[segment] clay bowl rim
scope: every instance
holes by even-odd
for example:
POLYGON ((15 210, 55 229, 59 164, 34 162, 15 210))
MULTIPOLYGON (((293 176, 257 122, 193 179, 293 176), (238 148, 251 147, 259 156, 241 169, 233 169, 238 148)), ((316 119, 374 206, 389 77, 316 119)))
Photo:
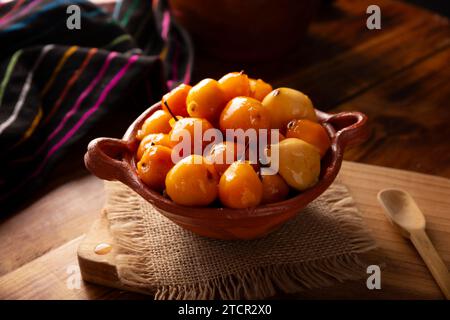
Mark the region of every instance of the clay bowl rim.
POLYGON ((132 189, 157 208, 170 215, 176 215, 191 219, 228 220, 240 220, 252 218, 274 216, 296 209, 300 210, 320 195, 329 187, 336 177, 340 169, 343 158, 343 153, 346 146, 360 143, 366 140, 368 135, 367 125, 367 116, 358 111, 331 114, 315 109, 319 121, 326 129, 331 139, 331 146, 325 157, 330 157, 328 166, 321 169, 321 176, 319 181, 315 186, 304 191, 295 196, 280 202, 244 209, 234 209, 223 207, 191 207, 178 205, 158 192, 150 189, 138 177, 135 164, 135 155, 139 142, 135 136, 145 119, 162 107, 160 101, 147 109, 130 125, 122 139, 104 138, 97 138, 90 142, 85 158, 86 168, 101 179, 110 180, 118 180, 132 189), (107 145, 115 150, 112 155, 103 148, 107 145), (338 122, 342 123, 336 128, 335 126, 338 122))

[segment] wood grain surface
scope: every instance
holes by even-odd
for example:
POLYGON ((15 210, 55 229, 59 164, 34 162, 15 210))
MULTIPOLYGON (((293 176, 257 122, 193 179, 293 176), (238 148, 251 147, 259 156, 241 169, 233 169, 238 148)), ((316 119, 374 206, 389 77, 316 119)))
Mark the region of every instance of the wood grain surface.
MULTIPOLYGON (((346 159, 360 162, 437 175, 450 178, 450 105, 450 52, 450 27, 448 19, 400 1, 384 0, 376 1, 382 11, 382 30, 369 31, 365 26, 367 6, 373 2, 366 0, 339 0, 322 8, 300 48, 282 59, 264 64, 243 64, 218 60, 204 55, 201 49, 197 47, 194 70, 194 82, 205 77, 218 77, 231 70, 245 70, 253 76, 263 78, 277 86, 294 87, 307 93, 318 108, 330 111, 359 110, 369 115, 373 134, 367 143, 346 153, 346 159)), ((76 261, 75 252, 80 239, 98 216, 104 197, 101 182, 89 176, 83 168, 82 157, 88 140, 100 135, 120 137, 135 115, 125 113, 109 117, 100 123, 66 156, 64 161, 48 177, 46 186, 31 198, 26 197, 17 210, 1 215, 0 226, 0 297, 69 298, 126 298, 131 296, 111 289, 84 284, 86 291, 69 294, 62 291, 65 287, 59 283, 67 278, 66 268, 68 263, 76 261)), ((387 222, 381 215, 371 221, 371 228, 381 244, 392 241, 398 243, 395 250, 385 252, 389 258, 400 257, 392 266, 400 269, 408 266, 406 273, 407 281, 396 279, 394 274, 386 273, 388 287, 383 292, 391 291, 391 297, 411 298, 416 297, 439 298, 439 293, 420 259, 408 243, 394 234, 384 234, 387 222), (409 291, 396 289, 397 282, 403 282, 409 291)), ((450 211, 444 212, 449 198, 440 185, 435 187, 432 198, 426 200, 420 193, 416 194, 420 207, 422 202, 433 209, 426 212, 432 230, 430 237, 448 264, 449 260, 448 245, 443 237, 449 229, 447 222, 450 211)), ((310 293, 316 297, 342 297, 385 297, 382 292, 367 293, 365 286, 344 284, 333 288, 310 293)), ((367 194, 357 192, 369 187, 364 184, 353 188, 352 194, 363 203, 367 194)), ((379 208, 369 205, 360 208, 364 214, 370 215, 379 208)), ((6 208, 0 208, 2 214, 6 208)))
POLYGON ((346 159, 350 160, 450 177, 450 125, 450 80, 450 25, 448 19, 398 1, 378 1, 382 14, 382 30, 367 30, 365 25, 366 17, 365 10, 372 1, 360 0, 356 1, 336 1, 333 6, 323 7, 316 23, 312 24, 309 35, 297 51, 279 61, 264 65, 240 64, 224 61, 217 63, 216 58, 204 57, 197 62, 196 81, 208 74, 218 77, 230 70, 246 70, 250 75, 264 77, 276 86, 286 86, 296 88, 308 94, 317 108, 330 111, 355 110, 365 112, 369 117, 373 133, 369 142, 346 153, 346 159))
MULTIPOLYGON (((350 162, 344 162, 338 179, 347 186, 372 234, 376 240, 379 248, 364 257, 369 261, 383 261, 382 290, 368 290, 365 280, 348 282, 329 288, 317 289, 287 296, 288 298, 327 299, 341 298, 346 299, 443 299, 442 294, 425 265, 411 243, 397 232, 385 216, 375 196, 381 188, 398 187, 409 191, 417 202, 427 219, 427 231, 434 245, 448 267, 450 267, 450 179, 350 162)), ((100 220, 93 225, 93 229, 84 241, 79 237, 53 250, 9 273, 0 277, 0 299, 75 299, 138 298, 145 298, 141 295, 123 292, 83 282, 80 288, 69 289, 73 274, 72 270, 78 266, 76 259, 78 249, 82 258, 81 265, 87 280, 125 289, 117 280, 117 276, 114 272, 114 248, 111 254, 98 256, 93 251, 96 245, 102 242, 111 243, 111 239, 106 227, 105 220, 100 220)), ((60 198, 69 202, 72 195, 62 194, 60 198)), ((97 185, 98 181, 93 177, 89 177, 90 184, 97 185)), ((89 202, 100 204, 102 200, 93 198, 89 202)), ((99 210, 96 215, 97 219, 101 217, 99 210)), ((77 189, 86 188, 80 185, 77 189)), ((64 208, 63 203, 58 206, 64 208)))
MULTIPOLYGON (((377 201, 377 194, 381 189, 390 187, 401 188, 410 192, 427 218, 427 232, 435 245, 437 251, 450 267, 450 202, 450 180, 442 178, 368 165, 349 162, 345 162, 339 175, 338 180, 347 186, 372 234, 375 238, 379 247, 376 251, 366 254, 364 258, 370 263, 383 261, 382 276, 382 290, 368 290, 366 286, 366 279, 351 282, 340 285, 341 289, 331 288, 308 291, 293 295, 290 297, 315 298, 353 298, 412 299, 416 298, 425 299, 439 299, 444 298, 442 294, 424 263, 410 242, 404 239, 391 224, 385 216, 381 207, 377 201)), ((140 292, 139 288, 133 288, 127 287, 120 282, 114 262, 115 250, 105 255, 95 255, 94 248, 101 243, 112 243, 112 238, 108 231, 108 222, 103 215, 94 224, 92 228, 80 245, 78 252, 79 260, 84 279, 91 282, 117 288, 140 292)))

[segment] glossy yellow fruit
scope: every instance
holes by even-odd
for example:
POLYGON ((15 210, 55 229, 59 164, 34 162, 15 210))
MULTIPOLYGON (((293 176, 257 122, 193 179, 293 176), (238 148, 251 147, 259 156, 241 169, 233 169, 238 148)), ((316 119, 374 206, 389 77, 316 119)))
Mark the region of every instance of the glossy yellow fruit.
POLYGON ((192 87, 185 84, 181 84, 172 90, 168 93, 164 95, 161 101, 162 109, 169 112, 165 103, 169 104, 170 111, 176 116, 180 116, 185 117, 189 116, 187 111, 186 104, 186 99, 189 92, 192 87))
MULTIPOLYGON (((238 160, 239 155, 238 154, 239 150, 238 149, 238 144, 230 141, 225 141, 216 144, 212 147, 207 158, 210 162, 214 164, 216 171, 220 177, 232 163, 238 160)), ((244 148, 241 149, 245 152, 244 148)))
POLYGON ((262 204, 268 204, 282 201, 282 200, 286 199, 289 193, 289 187, 282 177, 277 174, 273 175, 263 175, 262 178, 263 189, 263 193, 262 204))
POLYGON ((241 129, 246 130, 251 128, 254 129, 270 129, 271 120, 269 112, 265 109, 259 101, 253 98, 247 97, 237 97, 230 100, 220 115, 220 128, 224 133, 226 129, 241 129))
POLYGON ((171 147, 169 138, 168 134, 158 133, 154 133, 156 134, 150 134, 144 137, 140 143, 136 154, 136 158, 139 160, 141 159, 146 149, 147 150, 150 146, 157 145, 162 145, 170 148, 171 147))
POLYGON ((169 121, 173 117, 166 111, 162 110, 158 110, 153 113, 150 117, 145 120, 140 130, 138 131, 137 136, 138 139, 141 140, 146 136, 150 134, 157 133, 162 133, 166 134, 170 132, 171 128, 169 121))
POLYGON ((183 159, 174 166, 169 172, 166 177, 165 183, 166 187, 166 192, 173 201, 178 204, 188 206, 205 206, 210 204, 217 198, 219 178, 213 165, 207 161, 204 157, 197 155, 192 155, 183 159))
POLYGON ((320 155, 318 149, 310 144, 300 139, 294 138, 287 138, 279 143, 277 148, 273 146, 271 152, 279 151, 279 173, 283 178, 287 184, 296 189, 301 191, 309 188, 316 184, 319 178, 320 170, 320 155))
POLYGON ((325 155, 331 144, 330 138, 325 128, 321 124, 305 119, 300 120, 294 120, 288 123, 287 127, 286 136, 289 138, 297 138, 309 143, 317 148, 322 158, 325 155))
POLYGON ((249 79, 250 87, 250 96, 260 101, 262 101, 265 97, 268 94, 273 90, 272 86, 269 84, 260 79, 249 79))
POLYGON ((265 109, 269 112, 271 121, 272 128, 284 130, 290 121, 296 119, 308 119, 317 122, 317 119, 313 105, 308 96, 297 90, 288 88, 278 88, 269 93, 263 100, 262 103, 265 109))
POLYGON ((211 122, 215 122, 218 118, 227 101, 224 94, 217 81, 212 79, 204 79, 190 89, 186 99, 186 102, 188 114, 192 117, 204 118, 211 122))
POLYGON ((171 149, 167 147, 159 145, 155 145, 147 148, 144 153, 141 159, 137 165, 137 171, 138 175, 143 182, 152 189, 158 191, 163 191, 165 184, 166 175, 173 166, 174 165, 171 158, 171 149))
POLYGON ((249 163, 241 161, 236 161, 228 167, 228 168, 220 178, 219 189, 219 196, 222 203, 226 207, 238 209, 254 207, 260 204, 263 196, 263 186, 261 181, 257 174, 249 163))
POLYGON ((250 96, 250 85, 248 76, 242 72, 231 72, 222 77, 218 82, 219 82, 220 87, 224 93, 227 102, 228 101, 238 96, 250 96))
POLYGON ((210 122, 205 119, 197 118, 181 118, 173 124, 173 127, 169 134, 169 142, 172 148, 176 149, 177 144, 184 142, 185 138, 189 140, 185 143, 190 145, 191 147, 186 154, 180 154, 180 156, 184 157, 188 155, 196 153, 203 154, 204 149, 209 143, 208 141, 204 141, 203 136, 206 130, 214 128, 213 127, 210 122), (202 148, 196 152, 195 148, 196 142, 202 148), (186 136, 182 135, 184 131, 188 135, 186 136), (197 127, 199 128, 198 132, 194 129, 197 127))
POLYGON ((172 129, 175 125, 177 121, 178 123, 178 120, 180 120, 186 117, 178 116, 174 116, 176 117, 172 117, 169 121, 169 123, 172 129))

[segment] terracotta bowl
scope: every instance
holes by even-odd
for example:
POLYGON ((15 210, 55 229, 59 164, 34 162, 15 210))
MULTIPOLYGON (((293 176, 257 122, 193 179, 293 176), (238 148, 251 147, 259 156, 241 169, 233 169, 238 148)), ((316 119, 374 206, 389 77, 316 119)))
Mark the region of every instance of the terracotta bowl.
POLYGON ((120 181, 136 192, 155 207, 162 214, 180 226, 202 236, 221 239, 252 239, 261 237, 275 230, 288 220, 300 213, 303 208, 326 190, 334 180, 341 166, 344 150, 348 146, 363 142, 368 137, 367 122, 367 117, 359 112, 344 112, 336 114, 329 114, 316 110, 318 118, 327 130, 332 140, 331 148, 321 161, 322 168, 319 182, 313 187, 287 200, 281 202, 248 209, 233 209, 217 207, 187 207, 178 205, 158 192, 151 190, 140 180, 136 172, 135 154, 139 143, 135 136, 145 119, 161 107, 161 103, 157 103, 140 115, 128 129, 122 140, 110 138, 99 138, 90 142, 85 158, 85 163, 88 170, 101 179, 120 181))

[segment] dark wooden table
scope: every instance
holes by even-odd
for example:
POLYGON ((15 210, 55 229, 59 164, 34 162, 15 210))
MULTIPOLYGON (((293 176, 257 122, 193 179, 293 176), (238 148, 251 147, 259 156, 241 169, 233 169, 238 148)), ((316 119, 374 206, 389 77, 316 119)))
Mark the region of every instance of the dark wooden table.
MULTIPOLYGON (((360 110, 368 115, 373 131, 368 143, 348 151, 345 158, 349 160, 437 175, 450 178, 450 27, 448 19, 399 1, 383 0, 376 1, 382 11, 382 29, 370 31, 366 27, 366 8, 373 2, 364 0, 342 0, 329 7, 323 7, 301 48, 280 60, 263 64, 239 64, 222 61, 198 54, 193 76, 197 80, 206 77, 218 77, 231 70, 242 70, 271 82, 275 86, 289 86, 303 91, 311 97, 317 108, 334 111, 345 110, 360 110)), ((0 292, 0 298, 82 298, 86 299, 119 298, 140 298, 143 296, 83 283, 81 290, 63 291, 37 275, 42 272, 51 277, 67 273, 68 282, 76 270, 76 248, 83 235, 98 216, 103 202, 102 182, 88 175, 83 167, 82 156, 87 140, 100 133, 105 135, 106 129, 91 134, 73 150, 64 163, 55 169, 46 186, 32 198, 24 202, 20 210, 6 215, 0 222, 0 278, 14 278, 15 286, 14 292, 0 292)), ((127 115, 111 128, 112 134, 120 136, 133 116, 127 115)))

